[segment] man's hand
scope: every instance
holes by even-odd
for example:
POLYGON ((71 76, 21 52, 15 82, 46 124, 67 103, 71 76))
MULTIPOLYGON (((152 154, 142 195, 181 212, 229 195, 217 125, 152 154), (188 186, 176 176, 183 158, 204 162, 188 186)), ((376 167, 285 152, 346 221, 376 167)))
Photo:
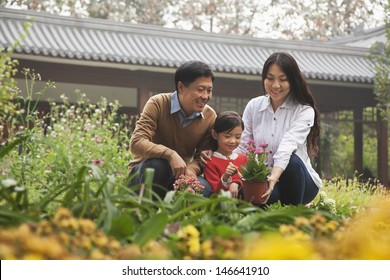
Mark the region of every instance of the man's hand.
POLYGON ((179 178, 180 175, 185 175, 186 173, 187 166, 184 160, 175 152, 175 153, 171 154, 173 155, 169 158, 169 162, 172 170, 173 175, 175 178, 175 179, 179 178))
POLYGON ((212 152, 213 154, 212 150, 205 150, 200 153, 200 162, 203 167, 206 165, 208 160, 211 160, 212 152))
POLYGON ((191 177, 196 179, 197 177, 197 175, 194 170, 187 168, 186 167, 186 172, 185 174, 191 177))

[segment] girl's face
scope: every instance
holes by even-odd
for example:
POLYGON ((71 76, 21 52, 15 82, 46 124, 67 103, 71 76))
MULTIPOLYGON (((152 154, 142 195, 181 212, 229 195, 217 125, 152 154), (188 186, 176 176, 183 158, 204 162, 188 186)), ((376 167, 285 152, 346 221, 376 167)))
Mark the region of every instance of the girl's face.
POLYGON ((264 87, 266 91, 270 96, 273 109, 275 110, 283 104, 290 92, 290 85, 286 75, 278 65, 273 64, 269 67, 266 78, 264 81, 264 87))
POLYGON ((243 132, 241 126, 236 126, 236 127, 229 131, 218 133, 214 131, 216 130, 212 130, 212 134, 213 138, 217 140, 218 146, 217 152, 218 152, 228 157, 232 154, 233 150, 237 148, 239 145, 242 133, 243 132))

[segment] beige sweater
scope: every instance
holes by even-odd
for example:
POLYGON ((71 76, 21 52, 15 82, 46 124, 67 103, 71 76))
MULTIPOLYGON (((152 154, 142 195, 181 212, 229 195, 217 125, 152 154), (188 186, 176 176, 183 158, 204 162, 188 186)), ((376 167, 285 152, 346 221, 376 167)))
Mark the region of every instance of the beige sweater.
POLYGON ((150 158, 160 158, 167 159, 176 151, 184 160, 189 168, 193 170, 199 175, 201 172, 201 167, 199 161, 199 155, 202 150, 210 149, 211 129, 214 123, 216 116, 216 112, 207 104, 203 111, 203 117, 195 118, 192 123, 184 128, 180 123, 177 113, 173 114, 170 113, 171 105, 171 93, 163 93, 151 97, 147 102, 133 132, 130 143, 130 151, 134 154, 134 158, 129 165, 130 169, 144 160, 150 158))

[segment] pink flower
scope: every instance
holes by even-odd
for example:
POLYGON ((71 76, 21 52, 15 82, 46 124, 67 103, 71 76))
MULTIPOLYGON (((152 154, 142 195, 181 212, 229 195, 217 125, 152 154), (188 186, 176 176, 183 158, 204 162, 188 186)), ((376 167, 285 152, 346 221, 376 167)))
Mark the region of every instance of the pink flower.
POLYGON ((95 136, 90 140, 95 141, 99 143, 103 142, 101 141, 103 140, 99 137, 97 136, 95 136))
POLYGON ((92 159, 91 162, 96 165, 103 166, 104 166, 104 162, 102 160, 96 159, 92 159))
POLYGON ((183 192, 181 191, 187 191, 192 193, 201 194, 203 193, 204 186, 201 185, 199 181, 195 178, 191 177, 187 175, 182 175, 174 182, 173 187, 175 191, 183 192))

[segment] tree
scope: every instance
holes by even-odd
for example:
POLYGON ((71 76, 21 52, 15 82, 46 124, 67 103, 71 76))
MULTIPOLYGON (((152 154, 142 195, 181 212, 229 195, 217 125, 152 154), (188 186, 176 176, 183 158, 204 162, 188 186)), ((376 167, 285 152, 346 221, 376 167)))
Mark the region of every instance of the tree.
POLYGON ((381 114, 381 116, 384 120, 389 121, 390 119, 390 0, 389 1, 385 8, 386 16, 385 20, 386 28, 386 42, 382 43, 376 43, 372 46, 370 56, 371 59, 374 63, 374 69, 375 73, 374 80, 374 92, 378 102, 377 106, 381 114))
POLYGON ((294 0, 270 0, 266 1, 254 0, 174 0, 164 1, 142 0, 124 0, 120 1, 110 0, 15 0, 7 2, 6 7, 17 6, 34 10, 81 17, 93 17, 109 19, 125 22, 153 24, 190 30, 200 30, 219 33, 245 35, 267 38, 280 38, 297 40, 306 39, 313 39, 326 40, 331 37, 351 34, 358 28, 366 29, 383 25, 383 17, 377 15, 375 11, 382 10, 387 0, 294 0))

